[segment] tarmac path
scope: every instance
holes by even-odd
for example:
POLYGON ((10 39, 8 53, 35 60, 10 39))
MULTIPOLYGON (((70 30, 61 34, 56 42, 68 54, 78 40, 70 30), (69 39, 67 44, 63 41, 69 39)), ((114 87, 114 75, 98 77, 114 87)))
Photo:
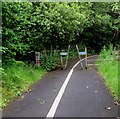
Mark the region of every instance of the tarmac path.
POLYGON ((14 101, 9 104, 7 108, 3 110, 3 119, 5 119, 5 117, 45 117, 43 118, 49 117, 49 113, 54 113, 52 117, 69 117, 73 118, 78 117, 82 119, 84 118, 82 117, 89 117, 89 119, 92 119, 92 117, 96 117, 96 119, 98 119, 98 117, 106 117, 109 119, 116 119, 117 116, 118 118, 118 106, 114 104, 114 100, 110 93, 108 92, 106 87, 102 78, 95 67, 91 68, 89 68, 86 70, 81 70, 81 69, 80 65, 76 65, 73 70, 70 77, 68 75, 73 67, 78 61, 78 59, 73 59, 68 62, 68 66, 66 70, 57 69, 46 74, 41 80, 34 84, 31 88, 32 91, 30 93, 22 95, 25 98, 21 98, 14 101), (66 85, 66 87, 63 86, 68 76, 70 78, 69 79, 66 85), (61 87, 64 87, 63 94, 60 93, 61 87), (56 104, 55 100, 57 96, 58 96, 58 99, 56 104), (56 105, 56 109, 54 108, 56 105), (52 110, 51 112, 50 112, 51 108, 52 110), (53 105, 53 109, 52 108, 53 105))

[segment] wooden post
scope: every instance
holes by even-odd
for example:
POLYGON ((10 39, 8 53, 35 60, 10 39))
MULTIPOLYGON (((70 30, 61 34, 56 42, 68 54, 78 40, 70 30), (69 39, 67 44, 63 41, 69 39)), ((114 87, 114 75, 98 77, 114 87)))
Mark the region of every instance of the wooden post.
POLYGON ((55 58, 57 55, 57 50, 55 48, 54 53, 55 58))
POLYGON ((47 57, 46 48, 44 51, 45 62, 47 62, 47 57))
POLYGON ((114 47, 114 57, 116 61, 116 47, 114 47))
POLYGON ((61 65, 63 66, 62 54, 61 57, 61 65))
POLYGON ((55 51, 57 50, 54 50, 54 54, 53 54, 55 57, 55 51))
POLYGON ((120 51, 118 51, 120 50, 116 51, 116 60, 118 60, 119 62, 120 58, 120 51))
POLYGON ((51 56, 50 54, 51 58, 53 56, 52 53, 53 53, 52 48, 52 44, 51 47, 51 56))

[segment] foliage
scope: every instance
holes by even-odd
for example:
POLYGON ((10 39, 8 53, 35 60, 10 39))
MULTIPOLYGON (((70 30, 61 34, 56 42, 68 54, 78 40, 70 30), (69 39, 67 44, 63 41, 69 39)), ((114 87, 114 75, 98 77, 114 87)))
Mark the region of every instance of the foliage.
MULTIPOLYGON (((71 2, 2 2, 2 36, 3 40, 2 42, 3 46, 2 49, 0 47, 0 51, 2 50, 2 58, 3 68, 0 69, 3 75, 3 80, 1 81, 3 84, 3 101, 2 105, 3 107, 12 99, 17 95, 20 95, 23 90, 29 86, 33 81, 38 80, 41 74, 44 74, 45 71, 40 69, 35 69, 34 65, 32 66, 26 66, 26 63, 23 63, 23 61, 28 63, 29 65, 32 60, 33 65, 35 61, 35 52, 38 51, 40 52, 44 50, 50 50, 51 46, 53 47, 53 50, 58 50, 67 49, 69 43, 73 49, 69 58, 73 58, 73 57, 77 56, 77 52, 73 50, 76 43, 79 45, 80 50, 83 50, 84 46, 87 46, 88 52, 91 53, 99 52, 104 45, 110 46, 108 45, 111 43, 115 46, 120 47, 120 40, 119 33, 120 24, 119 20, 120 16, 120 4, 115 2, 111 3, 103 2, 98 3, 94 2, 75 2, 77 3, 71 2), (24 83, 24 86, 20 85, 24 83)), ((42 56, 41 59, 41 67, 49 71, 54 69, 59 62, 59 57, 49 57, 49 54, 47 59, 42 56)), ((99 55, 102 57, 106 56, 106 50, 99 55)))
POLYGON ((52 44, 54 49, 58 49, 67 48, 68 44, 76 40, 76 35, 79 35, 84 29, 85 28, 92 25, 92 23, 90 19, 90 15, 93 11, 89 9, 92 5, 92 3, 43 3, 35 2, 31 3, 19 2, 4 2, 2 5, 2 14, 3 20, 2 18, 3 34, 2 32, 3 38, 3 63, 9 63, 12 58, 16 60, 29 60, 31 55, 33 56, 33 52, 37 51, 41 51, 45 49, 49 49, 52 44))
POLYGON ((21 60, 35 60, 30 56, 34 57, 33 54, 36 51, 41 51, 45 49, 49 50, 52 44, 54 49, 60 49, 67 48, 68 44, 82 44, 88 47, 89 51, 99 52, 102 47, 107 44, 111 43, 115 45, 119 45, 119 40, 118 40, 120 21, 119 23, 120 12, 119 14, 120 4, 118 3, 96 3, 88 2, 84 3, 78 2, 79 3, 70 2, 56 3, 52 2, 44 3, 35 2, 31 3, 19 2, 3 2, 2 7, 2 14, 3 20, 2 18, 3 34, 3 49, 2 47, 3 55, 3 62, 7 63, 11 62, 10 59, 21 60))
MULTIPOLYGON (((89 46, 90 51, 93 50, 97 53, 99 53, 104 45, 107 45, 105 46, 109 47, 109 44, 113 44, 115 48, 115 46, 120 46, 120 39, 119 35, 120 35, 119 31, 120 21, 120 11, 119 13, 120 7, 120 3, 107 3, 103 2, 98 3, 94 2, 92 5, 92 8, 91 8, 93 11, 90 17, 90 18, 92 21, 93 25, 89 27, 85 28, 84 32, 81 34, 80 38, 81 42, 85 44, 88 48, 89 46)), ((79 37, 78 38, 79 40, 79 37)))
POLYGON ((100 55, 99 55, 101 59, 110 59, 115 60, 115 56, 114 51, 112 43, 109 47, 104 46, 102 50, 101 51, 100 55))
POLYGON ((27 37, 25 36, 29 36, 30 32, 28 30, 32 23, 30 22, 29 21, 30 14, 29 10, 31 9, 31 4, 19 2, 19 3, 14 2, 6 3, 6 2, 2 4, 2 14, 3 20, 2 18, 3 26, 3 34, 2 32, 3 40, 3 58, 3 62, 4 62, 9 59, 14 58, 17 56, 18 58, 18 55, 22 57, 20 59, 27 53, 31 52, 30 45, 28 44, 30 40, 30 38, 29 37, 25 38, 27 37))
MULTIPOLYGON (((41 53, 41 54, 40 58, 41 57, 40 61, 40 65, 42 68, 47 70, 48 71, 54 70, 57 66, 61 64, 61 61, 60 52, 55 52, 57 53, 46 53, 46 55, 41 53)), ((70 50, 68 58, 69 59, 73 58, 77 56, 77 52, 75 50, 77 49, 73 50, 70 50)), ((63 55, 63 61, 66 61, 66 56, 64 57, 63 55)))
POLYGON ((97 63, 101 65, 99 66, 98 67, 98 68, 100 72, 100 74, 104 77, 106 84, 108 87, 108 88, 112 94, 115 98, 115 99, 119 100, 118 95, 119 95, 118 86, 118 61, 115 60, 115 55, 113 53, 113 47, 112 45, 108 48, 107 49, 104 45, 104 47, 100 54, 99 58, 102 59, 113 59, 113 61, 98 61, 97 63))
POLYGON ((32 83, 33 83, 40 79, 42 75, 43 75, 47 72, 46 71, 40 68, 33 67, 32 65, 26 66, 28 65, 26 65, 22 62, 18 62, 13 65, 4 66, 1 71, 2 71, 2 80, 0 81, 2 84, 2 102, 0 103, 0 107, 4 107, 13 99, 17 96, 23 95, 21 94, 30 87, 32 83))
POLYGON ((41 58, 40 63, 41 61, 40 65, 42 68, 47 70, 48 71, 55 69, 57 65, 60 61, 60 57, 56 56, 57 57, 52 56, 52 58, 50 55, 46 55, 46 57, 43 55, 41 55, 41 58))

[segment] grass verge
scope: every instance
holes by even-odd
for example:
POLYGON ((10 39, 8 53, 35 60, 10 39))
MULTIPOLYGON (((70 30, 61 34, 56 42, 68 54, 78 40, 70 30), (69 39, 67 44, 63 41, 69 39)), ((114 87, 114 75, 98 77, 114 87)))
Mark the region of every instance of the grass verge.
POLYGON ((23 92, 28 89, 31 85, 32 84, 36 82, 37 80, 41 80, 40 79, 46 72, 46 70, 41 69, 43 68, 38 68, 34 67, 31 65, 27 66, 29 65, 18 65, 14 64, 16 65, 8 65, 7 67, 7 65, 2 68, 2 81, 1 79, 2 85, 1 89, 2 91, 2 101, 0 103, 0 107, 2 107, 2 108, 8 105, 9 102, 16 97, 22 95, 23 92))
MULTIPOLYGON (((5 108, 11 101, 12 100, 18 96, 21 96, 25 91, 29 89, 29 87, 43 76, 47 71, 51 71, 52 70, 59 64, 60 60, 59 53, 56 54, 56 57, 50 57, 51 54, 48 55, 47 54, 45 58, 42 54, 41 59, 41 67, 36 67, 35 64, 27 66, 24 62, 20 61, 15 61, 14 59, 14 63, 12 63, 8 65, 4 64, 3 68, 0 69, 0 74, 2 74, 2 80, 0 80, 0 82, 2 85, 0 88, 1 92, 2 90, 2 95, 2 100, 0 100, 0 107, 5 108)), ((71 51, 69 58, 70 59, 76 56, 77 55, 73 52, 75 51, 71 51)), ((66 57, 63 57, 63 60, 66 60, 66 57)))
POLYGON ((100 73, 103 77, 105 80, 105 82, 109 90, 115 98, 117 100, 119 100, 118 96, 119 98, 118 83, 118 65, 119 63, 116 59, 115 61, 115 56, 113 52, 113 48, 111 45, 109 49, 107 49, 104 47, 100 54, 99 59, 113 59, 113 61, 100 61, 96 62, 101 65, 98 66, 98 69, 100 73))

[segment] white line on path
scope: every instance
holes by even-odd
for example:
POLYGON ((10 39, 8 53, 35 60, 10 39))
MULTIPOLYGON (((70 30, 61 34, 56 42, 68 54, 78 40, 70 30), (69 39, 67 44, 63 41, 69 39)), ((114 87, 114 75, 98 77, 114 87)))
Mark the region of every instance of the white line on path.
MULTIPOLYGON (((67 77, 64 82, 60 90, 53 103, 46 117, 46 118, 47 119, 47 117, 51 117, 51 119, 54 117, 56 111, 60 101, 63 95, 63 93, 64 93, 68 83, 72 75, 74 69, 80 62, 79 60, 72 68, 68 74, 67 77)), ((92 56, 86 57, 88 58, 96 56, 96 55, 92 56)), ((82 61, 86 58, 84 58, 80 61, 82 61)))

